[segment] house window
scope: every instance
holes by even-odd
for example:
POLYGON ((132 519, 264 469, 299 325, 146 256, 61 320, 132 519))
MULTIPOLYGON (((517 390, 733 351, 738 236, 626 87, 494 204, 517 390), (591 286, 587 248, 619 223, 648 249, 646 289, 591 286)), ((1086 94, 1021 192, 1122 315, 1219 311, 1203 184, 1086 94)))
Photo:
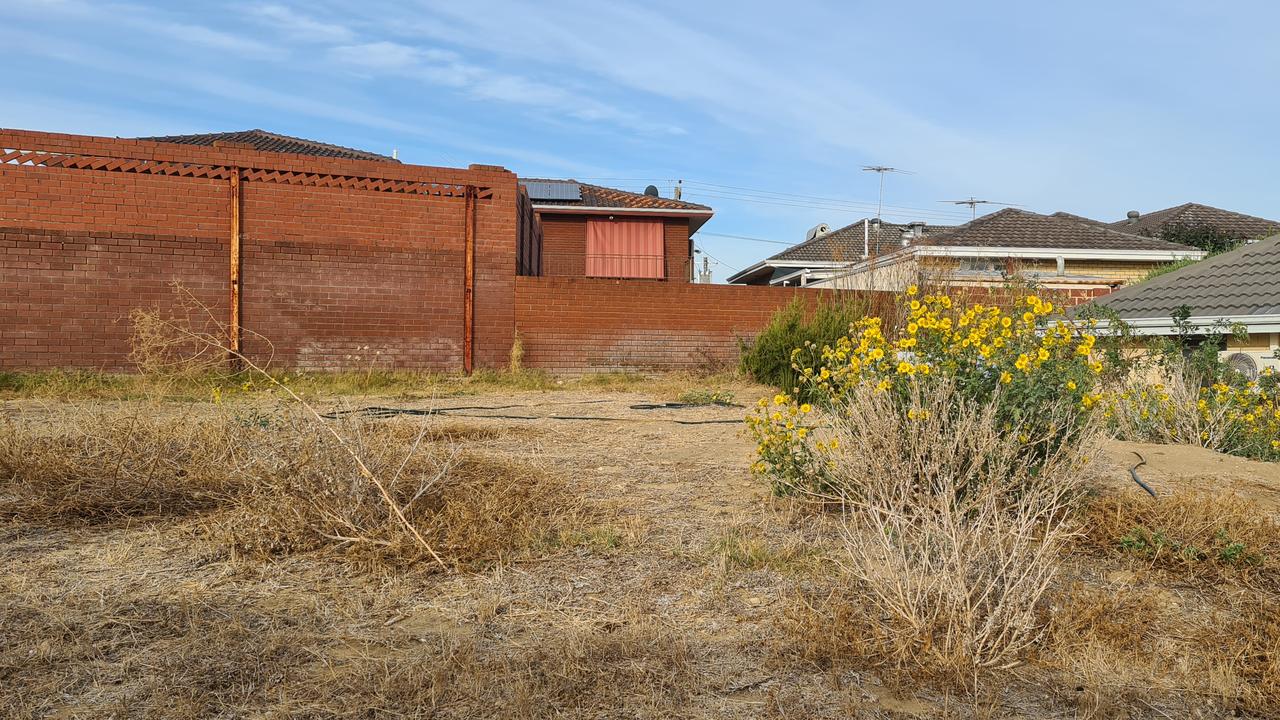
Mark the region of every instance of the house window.
POLYGON ((664 278, 664 246, 662 221, 626 219, 588 219, 586 230, 586 275, 590 277, 635 278, 664 278))
POLYGON ((996 272, 996 264, 995 260, 983 258, 961 258, 959 269, 962 272, 970 272, 991 273, 996 272))

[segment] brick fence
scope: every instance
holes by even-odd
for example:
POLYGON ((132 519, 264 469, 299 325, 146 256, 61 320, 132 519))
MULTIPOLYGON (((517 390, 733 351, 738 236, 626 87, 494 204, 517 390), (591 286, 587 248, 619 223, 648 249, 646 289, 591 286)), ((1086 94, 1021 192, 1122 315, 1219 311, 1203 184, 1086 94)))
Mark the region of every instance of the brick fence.
POLYGON ((239 197, 240 315, 246 354, 285 366, 312 369, 378 366, 456 370, 463 364, 466 188, 475 188, 475 364, 497 366, 507 361, 513 329, 517 179, 508 171, 481 165, 465 170, 21 131, 0 131, 0 367, 52 367, 127 368, 130 310, 174 303, 173 281, 179 282, 221 320, 230 318, 233 200, 239 197))
POLYGON ((558 372, 629 369, 699 369, 719 367, 736 362, 739 350, 738 340, 753 337, 779 309, 799 296, 813 303, 824 291, 762 286, 738 286, 560 277, 517 277, 516 282, 516 322, 526 365, 558 372))

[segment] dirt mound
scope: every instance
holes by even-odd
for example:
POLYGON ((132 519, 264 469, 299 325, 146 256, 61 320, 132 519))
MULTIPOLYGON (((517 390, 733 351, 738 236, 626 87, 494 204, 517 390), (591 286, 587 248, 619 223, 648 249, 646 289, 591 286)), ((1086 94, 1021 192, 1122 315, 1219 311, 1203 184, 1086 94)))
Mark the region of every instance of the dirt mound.
POLYGON ((1197 446, 1156 444, 1113 441, 1106 445, 1104 450, 1113 467, 1101 477, 1104 488, 1127 492, 1143 492, 1132 480, 1129 471, 1139 460, 1135 453, 1140 453, 1147 463, 1137 468, 1138 475, 1159 494, 1173 494, 1187 492, 1217 493, 1231 492, 1272 513, 1280 513, 1280 464, 1256 461, 1223 454, 1197 446))

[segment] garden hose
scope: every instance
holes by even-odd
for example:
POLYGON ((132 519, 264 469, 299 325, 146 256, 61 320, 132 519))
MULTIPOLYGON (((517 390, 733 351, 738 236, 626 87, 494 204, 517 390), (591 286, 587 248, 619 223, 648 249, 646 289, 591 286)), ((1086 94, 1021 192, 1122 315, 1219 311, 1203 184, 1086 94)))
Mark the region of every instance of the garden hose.
POLYGON ((1134 481, 1153 498, 1157 497, 1156 492, 1140 478, 1137 472, 1137 468, 1146 464, 1146 460, 1141 454, 1136 451, 1130 451, 1139 458, 1140 462, 1129 469, 1129 473, 1134 481))

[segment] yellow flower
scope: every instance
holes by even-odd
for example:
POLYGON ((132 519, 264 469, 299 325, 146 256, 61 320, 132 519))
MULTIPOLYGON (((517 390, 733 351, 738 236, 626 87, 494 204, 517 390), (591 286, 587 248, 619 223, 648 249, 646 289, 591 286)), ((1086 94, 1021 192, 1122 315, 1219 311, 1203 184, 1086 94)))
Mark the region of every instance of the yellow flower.
POLYGON ((931 366, 925 362, 920 364, 916 365, 916 370, 921 373, 928 376, 931 372, 931 366))
POLYGON ((785 395, 778 394, 774 396, 773 401, 774 405, 781 405, 785 403, 787 399, 785 395))
POLYGON ((879 382, 875 388, 879 391, 887 391, 891 386, 890 380, 884 379, 879 382))
POLYGON ((1025 354, 1020 354, 1015 362, 1015 367, 1024 372, 1028 370, 1030 365, 1030 358, 1025 354))
POLYGON ((912 375, 915 371, 915 367, 910 362, 902 361, 897 367, 897 373, 905 375, 912 375))
POLYGON ((1073 391, 1077 389, 1077 385, 1074 381, 1070 380, 1066 383, 1067 389, 1073 391))
POLYGON ((1012 323, 1011 317, 1006 316, 1001 319, 1001 326, 1004 328, 1009 328, 1012 323))
POLYGON ((1037 357, 1041 362, 1045 361, 1049 359, 1050 354, 1047 349, 1041 347, 1037 353, 1037 357))
POLYGON ((812 407, 809 403, 805 403, 800 405, 800 412, 804 413, 808 413, 812 411, 812 407))
POLYGON ((918 293, 918 289, 917 285, 913 284, 906 289, 906 294, 909 296, 913 296, 918 293))
POLYGON ((838 447, 838 442, 836 439, 832 439, 829 444, 830 449, 837 449, 838 447))
POLYGON ((797 430, 798 437, 802 439, 805 438, 808 433, 807 429, 802 427, 797 430))
POLYGON ((1006 371, 1001 373, 1000 378, 1000 382, 1003 384, 1007 384, 1011 382, 1013 376, 1008 372, 1006 371))
POLYGON ((909 303, 912 310, 919 310, 922 304, 917 300, 913 300, 909 303))
POLYGON ((1034 322, 1035 316, 1032 312, 1028 311, 1023 314, 1022 318, 1025 323, 1030 324, 1034 322))

